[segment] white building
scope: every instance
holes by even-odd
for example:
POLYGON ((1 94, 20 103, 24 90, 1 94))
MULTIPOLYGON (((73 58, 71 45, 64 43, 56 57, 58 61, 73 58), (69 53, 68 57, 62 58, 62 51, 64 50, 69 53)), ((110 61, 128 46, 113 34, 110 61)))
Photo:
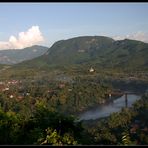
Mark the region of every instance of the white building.
POLYGON ((95 70, 91 67, 89 70, 89 72, 94 72, 95 70))

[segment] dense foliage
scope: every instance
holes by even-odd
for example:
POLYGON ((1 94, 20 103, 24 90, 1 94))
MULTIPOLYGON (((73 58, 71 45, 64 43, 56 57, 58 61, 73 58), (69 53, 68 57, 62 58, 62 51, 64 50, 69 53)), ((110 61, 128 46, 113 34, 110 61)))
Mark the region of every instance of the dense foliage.
MULTIPOLYGON (((126 91, 134 90, 143 94, 147 88, 148 84, 147 65, 147 52, 148 44, 139 41, 129 40, 114 41, 113 39, 106 37, 80 37, 67 40, 62 40, 55 43, 44 55, 29 61, 11 66, 5 65, 0 65, 0 144, 9 145, 9 144, 34 145, 148 145, 148 115, 148 97, 147 93, 130 108, 124 108, 119 112, 112 114, 108 117, 96 120, 83 121, 79 122, 77 114, 86 110, 96 105, 106 103, 109 97, 109 93, 115 91, 120 92, 121 90, 126 91), (95 70, 93 72, 89 71, 91 67, 95 70)), ((115 99, 117 96, 112 98, 115 99)))
POLYGON ((148 59, 147 54, 148 56, 148 44, 140 41, 126 39, 124 40, 116 41, 111 38, 102 36, 81 36, 83 37, 78 37, 66 40, 57 41, 57 42, 53 44, 53 46, 49 48, 48 52, 41 56, 32 60, 21 63, 21 66, 34 67, 47 67, 55 66, 55 67, 59 65, 62 67, 66 65, 66 66, 77 65, 92 65, 96 67, 103 68, 107 68, 125 70, 147 70, 148 59))
MULTIPOLYGON (((36 102, 34 109, 29 116, 21 113, 21 112, 12 111, 11 108, 6 111, 1 106, 0 111, 0 144, 15 145, 19 144, 24 145, 32 144, 35 145, 43 145, 41 144, 48 145, 147 145, 148 143, 148 126, 147 128, 148 123, 148 119, 146 115, 148 112, 148 96, 145 95, 139 100, 135 103, 133 107, 129 108, 124 108, 121 112, 113 113, 110 117, 101 119, 96 121, 88 121, 78 122, 74 116, 70 115, 67 116, 56 111, 52 111, 46 106, 42 100, 36 102)), ((23 109, 25 113, 27 113, 24 107, 23 109)))
POLYGON ((59 145, 73 145, 79 143, 81 139, 81 135, 83 128, 81 127, 81 123, 75 123, 73 117, 67 117, 57 112, 52 112, 42 105, 42 103, 38 103, 35 110, 30 117, 26 118, 25 118, 19 113, 14 112, 10 111, 4 112, 1 107, 0 112, 0 144, 26 144, 40 144, 59 145))
POLYGON ((146 115, 148 112, 148 96, 145 95, 139 100, 135 103, 134 103, 133 107, 129 108, 125 108, 120 112, 114 113, 108 118, 101 119, 100 121, 93 121, 88 123, 84 123, 84 126, 88 131, 93 138, 94 136, 93 143, 95 144, 102 145, 147 145, 148 143, 148 119, 146 115))

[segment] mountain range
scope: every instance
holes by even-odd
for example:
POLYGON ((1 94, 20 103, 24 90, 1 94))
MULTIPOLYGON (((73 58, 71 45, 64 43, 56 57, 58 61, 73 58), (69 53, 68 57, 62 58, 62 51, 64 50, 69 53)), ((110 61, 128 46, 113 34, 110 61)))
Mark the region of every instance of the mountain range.
POLYGON ((59 66, 82 65, 91 65, 106 68, 118 68, 139 69, 147 69, 148 61, 148 43, 141 42, 141 41, 126 39, 117 41, 111 38, 103 36, 80 36, 82 37, 77 37, 65 40, 61 40, 56 42, 49 48, 47 52, 40 56, 31 60, 22 62, 22 63, 15 65, 18 66, 39 67, 46 66, 50 67, 51 66, 59 66))
POLYGON ((0 50, 0 64, 8 64, 10 65, 19 63, 23 61, 29 60, 39 56, 45 53, 49 48, 42 46, 35 45, 33 46, 22 49, 12 49, 4 50, 0 50))
POLYGON ((35 46, 25 48, 21 50, 0 50, 0 64, 6 64, 13 65, 12 67, 40 68, 43 67, 44 69, 54 67, 73 66, 71 65, 80 66, 91 66, 101 68, 108 68, 125 69, 129 69, 148 70, 148 44, 140 41, 127 39, 121 40, 115 40, 109 37, 101 36, 81 36, 65 40, 61 40, 54 43, 50 48, 42 46, 35 45, 35 46))

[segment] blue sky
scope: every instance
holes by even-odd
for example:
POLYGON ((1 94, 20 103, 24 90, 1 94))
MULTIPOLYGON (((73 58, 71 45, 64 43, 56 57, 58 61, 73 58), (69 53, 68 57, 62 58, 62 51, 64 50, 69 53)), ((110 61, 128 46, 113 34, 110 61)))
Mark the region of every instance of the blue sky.
POLYGON ((148 42, 148 3, 0 3, 0 48, 2 48, 13 46, 13 48, 18 47, 26 47, 21 45, 24 44, 28 45, 37 44, 44 45, 50 47, 54 42, 62 39, 66 39, 78 36, 91 35, 91 36, 98 35, 102 35, 112 37, 115 39, 119 39, 128 38, 140 40, 148 42), (36 42, 32 40, 33 43, 29 42, 30 41, 24 42, 23 40, 25 36, 19 38, 19 33, 23 31, 27 38, 27 36, 31 35, 31 33, 37 31, 39 32, 33 35, 36 36, 36 42), (31 29, 32 26, 38 26, 37 28, 31 29), (31 30, 29 34, 27 33, 30 28, 31 30), (37 39, 38 35, 40 39, 37 39))

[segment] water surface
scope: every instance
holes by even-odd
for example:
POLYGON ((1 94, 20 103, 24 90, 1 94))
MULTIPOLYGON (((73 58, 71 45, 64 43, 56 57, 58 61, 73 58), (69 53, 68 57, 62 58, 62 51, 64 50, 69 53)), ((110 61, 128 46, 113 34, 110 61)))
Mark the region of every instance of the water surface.
MULTIPOLYGON (((113 101, 106 104, 95 106, 95 107, 90 109, 85 112, 80 114, 79 117, 80 122, 82 120, 84 120, 97 119, 102 117, 106 117, 110 115, 111 113, 120 111, 122 108, 126 106, 125 97, 125 95, 124 95, 120 97, 115 100, 113 100, 113 101)), ((133 103, 137 100, 139 100, 141 96, 133 94, 128 94, 127 97, 128 100, 127 107, 131 107, 133 103)))

